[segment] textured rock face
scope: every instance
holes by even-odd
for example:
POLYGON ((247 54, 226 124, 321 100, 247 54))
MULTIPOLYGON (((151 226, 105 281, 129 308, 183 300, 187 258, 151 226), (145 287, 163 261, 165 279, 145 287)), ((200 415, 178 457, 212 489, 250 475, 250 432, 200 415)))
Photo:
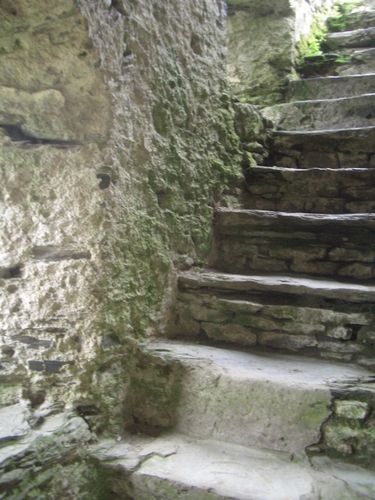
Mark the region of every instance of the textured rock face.
POLYGON ((319 9, 330 7, 331 1, 320 0, 311 2, 287 0, 275 2, 256 2, 249 0, 229 0, 228 5, 228 71, 229 79, 236 93, 245 101, 261 105, 274 104, 282 99, 287 76, 291 74, 295 59, 295 53, 296 45, 302 35, 307 35, 315 12, 319 9))
POLYGON ((1 211, 0 226, 1 382, 8 381, 1 391, 3 406, 26 403, 32 410, 57 404, 59 410, 74 405, 95 429, 103 424, 122 425, 131 369, 128 361, 134 341, 159 328, 168 303, 174 269, 187 267, 210 250, 212 206, 226 183, 239 176, 237 149, 238 139, 233 127, 233 112, 226 87, 224 11, 222 1, 171 1, 152 4, 146 1, 124 2, 59 0, 48 6, 40 0, 7 0, 1 3, 0 68, 0 125, 1 211))

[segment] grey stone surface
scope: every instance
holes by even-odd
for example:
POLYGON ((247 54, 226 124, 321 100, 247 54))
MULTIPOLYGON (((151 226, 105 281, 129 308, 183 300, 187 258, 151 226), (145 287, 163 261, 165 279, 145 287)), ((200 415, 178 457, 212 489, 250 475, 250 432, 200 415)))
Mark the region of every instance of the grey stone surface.
POLYGON ((345 381, 348 377, 364 377, 370 373, 363 369, 294 356, 252 354, 178 342, 164 342, 160 341, 147 347, 148 352, 166 359, 179 361, 185 369, 182 377, 176 429, 183 433, 277 450, 288 450, 299 455, 308 446, 318 441, 320 434, 320 426, 330 413, 330 399, 329 380, 345 381))
POLYGON ((363 95, 326 99, 295 101, 290 103, 280 104, 262 109, 262 114, 273 122, 278 130, 321 130, 334 129, 355 128, 373 126, 375 122, 371 112, 375 102, 375 95, 371 93, 363 95))
POLYGON ((234 275, 223 273, 205 272, 203 273, 190 273, 180 277, 179 281, 182 288, 191 290, 206 289, 214 289, 224 291, 231 291, 238 292, 255 290, 259 291, 278 292, 303 295, 320 296, 328 298, 334 298, 341 299, 351 302, 359 302, 372 301, 375 295, 375 287, 371 286, 323 280, 316 280, 305 278, 290 278, 282 276, 256 276, 234 275))

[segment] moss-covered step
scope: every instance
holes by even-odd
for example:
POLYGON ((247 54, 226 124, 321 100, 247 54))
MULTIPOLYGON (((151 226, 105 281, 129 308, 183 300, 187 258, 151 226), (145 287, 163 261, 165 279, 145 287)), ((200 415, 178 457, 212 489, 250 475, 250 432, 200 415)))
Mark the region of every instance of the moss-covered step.
POLYGON ((244 206, 248 209, 330 214, 337 213, 366 213, 375 212, 375 198, 370 194, 371 189, 375 189, 375 169, 356 168, 332 169, 316 168, 302 169, 268 166, 256 166, 248 169, 246 173, 246 190, 248 194, 244 200, 244 206))
POLYGON ((375 126, 375 94, 365 94, 358 96, 327 99, 296 101, 288 103, 275 105, 271 107, 263 108, 262 114, 274 123, 276 128, 280 130, 320 130, 375 126))
POLYGON ((328 99, 367 94, 375 92, 375 74, 367 74, 365 75, 331 76, 296 80, 290 82, 288 87, 287 100, 297 101, 319 99, 328 99))
POLYGON ((366 8, 364 6, 360 6, 352 10, 350 13, 340 12, 335 15, 328 18, 326 23, 330 32, 338 32, 351 31, 375 26, 375 11, 372 7, 366 8))
POLYGON ((332 53, 327 53, 305 56, 298 69, 299 73, 305 78, 329 76, 358 75, 371 74, 374 70, 374 59, 375 49, 371 47, 369 48, 341 48, 332 53))
POLYGON ((375 167, 375 126, 337 129, 302 131, 274 131, 273 136, 272 154, 269 159, 269 164, 282 167, 305 168, 346 168, 357 167, 368 168, 375 167))
POLYGON ((316 300, 312 297, 304 297, 293 294, 276 294, 271 292, 262 294, 254 292, 242 293, 212 292, 204 289, 196 291, 183 290, 179 292, 174 310, 173 320, 169 325, 169 334, 172 338, 180 336, 239 345, 249 348, 262 349, 266 347, 288 351, 296 351, 310 356, 331 358, 347 362, 354 361, 375 369, 374 328, 375 317, 369 302, 360 305, 337 300, 327 299, 316 300))
POLYGON ((375 47, 375 27, 371 27, 361 28, 351 31, 347 31, 332 33, 327 34, 323 43, 323 47, 327 50, 336 50, 340 48, 344 48, 375 47))
MULTIPOLYGON (((211 263, 212 266, 221 271, 242 274, 281 272, 290 275, 324 276, 337 279, 344 279, 373 282, 375 278, 375 214, 312 214, 221 208, 216 211, 214 220, 215 250, 211 263)), ((372 196, 375 197, 375 189, 372 189, 372 196)))
POLYGON ((306 460, 299 460, 287 453, 246 447, 238 444, 226 443, 212 439, 200 439, 175 433, 155 438, 142 435, 127 437, 126 442, 111 440, 100 442, 91 448, 91 455, 97 464, 106 486, 106 493, 116 498, 135 498, 139 500, 172 500, 176 499, 191 500, 278 500, 286 498, 290 500, 313 500, 317 497, 321 500, 360 500, 375 495, 374 474, 370 471, 356 466, 347 466, 328 459, 316 461, 313 466, 306 460), (363 496, 363 492, 368 492, 367 497, 363 496))

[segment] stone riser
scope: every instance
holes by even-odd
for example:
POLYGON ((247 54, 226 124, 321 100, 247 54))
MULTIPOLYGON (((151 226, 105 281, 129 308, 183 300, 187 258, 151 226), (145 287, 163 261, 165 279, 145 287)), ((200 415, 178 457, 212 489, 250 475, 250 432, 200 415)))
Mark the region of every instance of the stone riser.
MULTIPOLYGON (((271 233, 259 238, 254 227, 254 236, 242 237, 240 241, 235 241, 233 236, 221 236, 217 243, 217 247, 214 260, 212 262, 213 267, 224 272, 233 272, 237 274, 250 274, 255 271, 268 273, 279 272, 289 275, 303 275, 335 278, 340 279, 367 280, 365 282, 373 282, 375 275, 374 259, 375 247, 366 250, 360 245, 347 244, 336 235, 337 239, 336 246, 334 243, 314 241, 314 235, 307 233, 302 234, 305 238, 298 239, 300 235, 289 232, 289 238, 283 238, 279 233, 271 233)), ((335 236, 328 233, 327 236, 335 236)))
POLYGON ((274 132, 273 151, 268 164, 283 167, 302 168, 306 169, 313 168, 328 168, 332 169, 347 168, 375 168, 375 127, 335 131, 295 132, 274 132))
POLYGON ((337 359, 346 362, 357 360, 371 367, 371 357, 375 355, 373 326, 375 322, 375 315, 369 311, 371 304, 364 304, 361 311, 346 303, 344 309, 338 301, 333 301, 324 308, 308 306, 309 300, 303 305, 298 305, 298 297, 289 297, 289 303, 280 304, 276 302, 272 306, 272 292, 265 298, 267 303, 259 297, 238 296, 234 298, 227 295, 208 294, 203 292, 197 294, 180 292, 175 311, 175 321, 170 328, 171 335, 192 336, 246 346, 269 347, 284 350, 298 351, 311 356, 337 359))
POLYGON ((318 78, 304 79, 290 82, 288 89, 287 98, 288 101, 295 101, 319 99, 328 99, 374 93, 375 86, 375 74, 370 75, 355 75, 340 77, 335 76, 318 78))
POLYGON ((324 43, 324 50, 335 50, 339 48, 346 48, 371 47, 375 47, 375 28, 372 26, 364 28, 360 28, 352 31, 347 31, 332 33, 328 33, 325 38, 324 43))
POLYGON ((375 94, 369 94, 352 97, 347 97, 336 99, 331 99, 300 101, 277 105, 263 109, 262 114, 267 118, 273 121, 277 130, 296 130, 300 131, 307 130, 340 129, 358 127, 366 127, 375 125, 375 94))
POLYGON ((363 215, 314 215, 245 210, 232 210, 222 209, 215 214, 215 252, 210 265, 221 271, 239 274, 250 274, 255 271, 268 273, 277 272, 290 275, 326 276, 332 278, 363 280, 372 280, 375 276, 375 220, 373 214, 363 215))
POLYGON ((355 169, 326 170, 322 169, 304 170, 270 167, 256 167, 248 170, 246 177, 248 195, 244 202, 244 206, 248 209, 329 214, 340 213, 368 213, 375 212, 375 170, 355 169))

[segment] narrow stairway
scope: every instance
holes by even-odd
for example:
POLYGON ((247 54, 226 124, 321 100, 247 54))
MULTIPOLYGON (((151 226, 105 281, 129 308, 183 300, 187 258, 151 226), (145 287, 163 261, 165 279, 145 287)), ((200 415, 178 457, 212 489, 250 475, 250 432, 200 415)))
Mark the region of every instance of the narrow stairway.
POLYGON ((136 433, 119 442, 107 440, 91 450, 104 466, 107 475, 113 477, 111 498, 173 500, 344 500, 375 499, 375 166, 375 47, 375 11, 369 3, 365 10, 357 9, 346 17, 346 31, 328 34, 324 46, 327 54, 311 59, 305 68, 307 78, 291 84, 289 102, 262 110, 275 124, 273 151, 270 165, 254 167, 247 172, 248 195, 243 209, 218 209, 215 216, 215 249, 210 269, 185 273, 179 277, 179 292, 171 334, 175 340, 160 340, 146 346, 143 373, 153 372, 147 385, 144 376, 134 411, 135 428, 154 434, 136 433))

